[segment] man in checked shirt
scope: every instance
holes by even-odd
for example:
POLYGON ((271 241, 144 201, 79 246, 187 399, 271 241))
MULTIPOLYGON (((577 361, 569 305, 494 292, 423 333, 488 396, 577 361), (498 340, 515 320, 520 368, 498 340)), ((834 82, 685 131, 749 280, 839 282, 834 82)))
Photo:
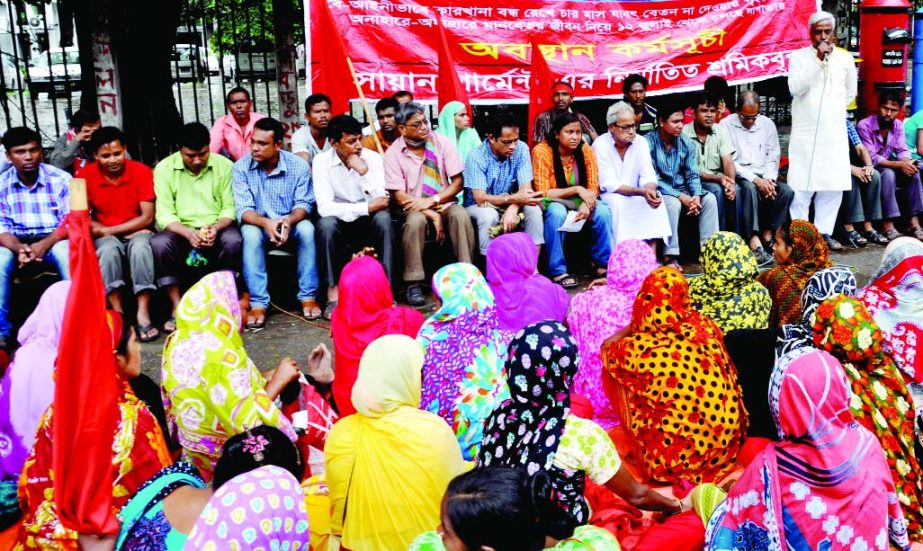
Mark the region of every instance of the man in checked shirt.
POLYGON ((56 269, 65 280, 69 278, 68 241, 57 234, 56 230, 69 210, 68 184, 70 177, 68 173, 44 163, 39 133, 25 127, 16 127, 7 131, 3 138, 6 155, 12 166, 0 173, 0 348, 5 348, 12 329, 9 317, 9 290, 14 270, 27 264, 44 263, 56 269))

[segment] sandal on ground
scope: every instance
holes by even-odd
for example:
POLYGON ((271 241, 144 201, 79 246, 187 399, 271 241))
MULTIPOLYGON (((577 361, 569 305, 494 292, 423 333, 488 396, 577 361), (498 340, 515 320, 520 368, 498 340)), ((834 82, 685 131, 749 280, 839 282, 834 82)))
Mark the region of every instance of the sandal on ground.
POLYGON ((553 278, 553 282, 558 284, 562 286, 563 288, 568 289, 574 288, 578 286, 578 283, 574 277, 566 273, 559 276, 553 278))
POLYGON ((164 334, 168 335, 172 333, 176 330, 176 319, 175 315, 169 318, 163 325, 164 334))
POLYGON ((323 318, 329 321, 332 319, 332 315, 337 305, 337 301, 329 301, 326 305, 323 312, 323 318))
POLYGON ((664 267, 669 267, 675 269, 681 273, 683 273, 684 269, 677 259, 674 258, 664 262, 664 267))
POLYGON ((857 230, 851 230, 846 233, 846 237, 849 244, 854 248, 858 248, 867 246, 869 242, 866 238, 861 235, 857 230))
POLYGON ((161 334, 157 328, 151 324, 147 324, 143 325, 139 325, 136 329, 139 342, 145 343, 157 340, 161 334))
POLYGON ((903 234, 895 229, 896 228, 892 227, 886 230, 885 230, 883 235, 889 240, 892 241, 901 237, 903 237, 903 234))
POLYGON ((316 320, 322 317, 322 312, 319 305, 315 299, 308 299, 301 302, 303 317, 308 320, 316 320))
POLYGON ((266 310, 263 308, 253 308, 248 314, 248 318, 246 326, 249 329, 261 329, 265 327, 266 319, 266 310))
POLYGON ((826 243, 830 251, 840 251, 844 250, 844 246, 837 240, 828 234, 821 234, 826 243))
POLYGON ((887 245, 890 241, 889 239, 877 231, 873 229, 861 233, 869 243, 874 243, 880 245, 887 245))
POLYGON ((919 240, 923 241, 923 230, 920 226, 916 226, 909 229, 910 233, 912 234, 912 236, 919 240))

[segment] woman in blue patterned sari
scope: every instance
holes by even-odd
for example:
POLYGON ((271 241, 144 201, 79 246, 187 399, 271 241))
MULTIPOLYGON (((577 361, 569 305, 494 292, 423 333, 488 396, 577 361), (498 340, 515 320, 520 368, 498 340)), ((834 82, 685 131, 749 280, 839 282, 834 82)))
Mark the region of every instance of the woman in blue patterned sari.
POLYGON ((440 269, 433 277, 433 292, 439 303, 439 309, 428 318, 419 331, 417 340, 424 347, 423 386, 421 408, 444 418, 456 434, 465 459, 470 461, 476 457, 482 436, 484 422, 497 404, 508 398, 505 371, 507 346, 513 334, 501 328, 494 305, 494 296, 484 277, 474 265, 463 263, 454 263, 440 269))

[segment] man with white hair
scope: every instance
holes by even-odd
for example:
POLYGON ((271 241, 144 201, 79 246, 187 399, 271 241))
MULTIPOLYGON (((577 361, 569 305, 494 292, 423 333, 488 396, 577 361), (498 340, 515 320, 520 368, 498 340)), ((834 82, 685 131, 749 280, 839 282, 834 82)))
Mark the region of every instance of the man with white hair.
POLYGON ((657 188, 657 175, 653 167, 649 147, 644 139, 636 140, 638 127, 633 107, 629 103, 622 101, 612 105, 607 111, 606 120, 609 131, 596 139, 592 147, 597 159, 601 198, 612 212, 612 244, 629 239, 651 240, 652 246, 656 246, 656 239, 667 240, 672 234, 665 206, 657 188))
POLYGON ((847 105, 855 98, 857 90, 857 76, 854 62, 849 52, 833 47, 835 19, 830 13, 820 11, 812 15, 808 21, 812 45, 795 51, 790 56, 789 88, 793 97, 792 110, 792 127, 789 151, 790 166, 787 184, 796 192, 790 211, 792 219, 807 220, 812 200, 815 212, 814 223, 833 251, 844 248, 831 237, 844 191, 851 188, 851 177, 846 130, 843 124, 847 105))

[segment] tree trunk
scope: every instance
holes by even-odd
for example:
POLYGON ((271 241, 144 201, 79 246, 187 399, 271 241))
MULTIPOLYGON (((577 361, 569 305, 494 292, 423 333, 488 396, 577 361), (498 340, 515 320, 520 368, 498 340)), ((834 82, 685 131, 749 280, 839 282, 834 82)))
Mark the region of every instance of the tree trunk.
POLYGON ((175 101, 170 63, 180 12, 179 0, 138 1, 134 0, 89 0, 88 5, 82 4, 75 11, 77 39, 81 52, 91 52, 106 42, 106 37, 115 56, 115 64, 110 88, 108 67, 94 65, 94 56, 81 55, 82 85, 81 108, 99 110, 104 116, 111 105, 117 107, 123 129, 127 135, 129 152, 133 158, 151 164, 171 153, 177 131, 182 123, 175 101))
POLYGON ((272 0, 275 44, 276 65, 279 103, 280 109, 279 119, 285 130, 285 138, 287 143, 293 133, 299 126, 299 105, 297 75, 297 59, 295 47, 294 27, 293 23, 297 14, 292 0, 272 0))

